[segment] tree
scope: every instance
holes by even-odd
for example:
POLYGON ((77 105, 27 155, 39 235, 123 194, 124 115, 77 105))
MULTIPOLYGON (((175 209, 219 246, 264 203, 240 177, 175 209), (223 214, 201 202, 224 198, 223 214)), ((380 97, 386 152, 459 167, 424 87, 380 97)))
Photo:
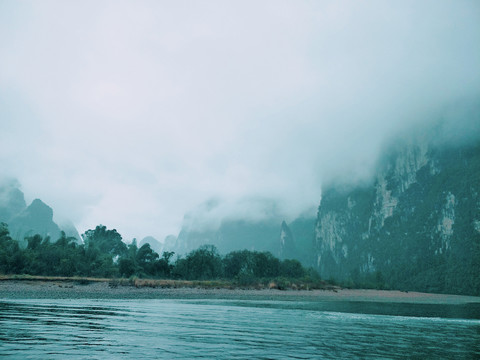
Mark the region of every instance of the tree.
POLYGON ((38 234, 35 235, 30 237, 28 237, 26 238, 28 245, 27 244, 27 249, 33 250, 37 250, 41 245, 43 240, 42 236, 38 234))
POLYGON ((172 273, 172 270, 174 266, 170 264, 170 261, 171 257, 176 253, 172 252, 165 251, 162 255, 162 258, 158 260, 155 264, 156 272, 157 275, 163 277, 170 277, 172 273))
POLYGON ((160 257, 157 253, 151 249, 150 244, 146 243, 138 249, 136 256, 136 261, 138 265, 143 271, 145 273, 151 275, 155 275, 156 271, 155 270, 155 261, 160 257))
POLYGON ((294 259, 286 259, 281 262, 280 267, 281 276, 283 276, 291 278, 300 278, 306 275, 306 272, 299 261, 294 259))
POLYGON ((230 278, 232 279, 241 275, 253 275, 253 263, 254 253, 250 251, 246 250, 240 251, 234 251, 229 253, 225 256, 223 260, 225 276, 226 278, 230 278))
POLYGON ((147 243, 145 244, 139 248, 136 256, 137 262, 140 264, 145 264, 152 263, 159 258, 159 256, 155 251, 151 249, 150 244, 147 243))
POLYGON ((121 258, 118 265, 119 267, 119 272, 121 276, 125 277, 129 277, 133 275, 136 271, 136 269, 135 262, 130 258, 121 258))
POLYGON ((87 230, 82 236, 83 239, 87 248, 94 247, 98 249, 103 253, 108 254, 112 256, 123 256, 127 254, 127 248, 126 244, 122 240, 122 236, 114 229, 109 231, 104 225, 99 225, 93 230, 87 230))
POLYGON ((274 277, 279 276, 280 272, 280 263, 279 259, 275 257, 269 252, 255 252, 253 262, 253 270, 254 276, 258 278, 269 277, 274 277))
POLYGON ((178 270, 180 270, 179 276, 188 279, 214 279, 222 276, 222 260, 215 246, 211 245, 202 245, 200 248, 189 253, 185 259, 181 259, 181 261, 177 261, 178 270))
POLYGON ((17 241, 13 240, 10 236, 7 224, 3 223, 0 223, 0 272, 5 273, 21 273, 24 267, 25 258, 19 246, 17 241))
POLYGON ((60 238, 56 241, 55 245, 60 247, 67 248, 65 247, 75 248, 77 244, 76 243, 76 238, 74 237, 67 237, 64 231, 61 231, 61 233, 60 238))

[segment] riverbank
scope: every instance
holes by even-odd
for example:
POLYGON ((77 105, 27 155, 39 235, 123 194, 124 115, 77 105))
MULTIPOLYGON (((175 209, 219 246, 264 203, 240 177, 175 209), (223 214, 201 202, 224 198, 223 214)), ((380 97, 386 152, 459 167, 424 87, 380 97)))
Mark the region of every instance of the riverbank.
POLYGON ((238 300, 266 300, 289 301, 347 301, 434 304, 458 304, 476 303, 480 304, 480 297, 469 296, 381 290, 345 289, 335 288, 328 290, 296 290, 221 288, 183 287, 137 287, 133 285, 115 285, 105 279, 101 281, 83 281, 59 280, 55 279, 50 281, 40 280, 6 280, 0 281, 0 299, 215 299, 238 300))

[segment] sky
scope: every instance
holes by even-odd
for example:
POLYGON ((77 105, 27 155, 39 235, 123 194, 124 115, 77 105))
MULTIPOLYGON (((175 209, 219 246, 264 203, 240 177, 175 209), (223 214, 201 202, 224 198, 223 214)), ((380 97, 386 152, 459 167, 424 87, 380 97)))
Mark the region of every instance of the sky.
POLYGON ((322 184, 335 179, 362 180, 370 175, 385 141, 403 130, 455 112, 462 104, 480 100, 480 3, 476 1, 180 1, 0 1, 0 159, 1 177, 18 179, 28 202, 39 197, 54 209, 56 219, 70 219, 81 233, 100 224, 117 229, 126 240, 151 235, 161 240, 168 234, 178 234, 185 214, 208 204, 217 203, 216 217, 247 217, 257 219, 268 216, 271 202, 287 221, 307 211, 314 215, 320 201, 322 184))

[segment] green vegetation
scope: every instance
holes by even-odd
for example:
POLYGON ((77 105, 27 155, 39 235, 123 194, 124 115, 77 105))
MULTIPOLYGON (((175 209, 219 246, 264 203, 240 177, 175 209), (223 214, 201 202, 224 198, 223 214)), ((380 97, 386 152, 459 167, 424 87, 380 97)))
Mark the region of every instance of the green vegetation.
POLYGON ((399 147, 399 151, 385 154, 384 165, 379 167, 377 180, 385 178, 385 190, 378 181, 351 188, 339 188, 334 186, 324 189, 318 213, 318 224, 324 224, 324 232, 317 238, 316 251, 322 259, 317 268, 324 278, 334 278, 344 287, 391 289, 437 293, 462 294, 480 296, 480 145, 478 141, 467 146, 431 147, 426 156, 427 163, 414 172, 411 168, 417 150, 399 147), (335 246, 331 247, 332 240, 335 246))
POLYGON ((290 288, 299 289, 326 288, 326 284, 313 269, 304 269, 298 260, 280 260, 268 252, 260 252, 244 250, 232 252, 222 257, 213 245, 204 245, 183 257, 178 257, 173 261, 174 252, 163 252, 162 256, 153 251, 148 243, 138 248, 135 240, 128 246, 122 241, 122 237, 115 229, 110 230, 101 225, 83 234, 84 244, 78 244, 74 238, 68 237, 63 232, 57 241, 51 242, 49 237, 42 238, 39 234, 25 238, 26 248, 21 248, 18 241, 11 238, 6 224, 0 223, 0 274, 21 274, 30 276, 55 277, 75 277, 81 279, 104 278, 116 279, 121 278, 130 280, 111 280, 111 286, 126 285, 160 287, 175 287, 180 284, 189 284, 193 286, 201 283, 203 287, 220 287, 237 286, 258 288, 267 287, 282 289, 290 288), (172 279, 167 281, 159 279, 172 279))

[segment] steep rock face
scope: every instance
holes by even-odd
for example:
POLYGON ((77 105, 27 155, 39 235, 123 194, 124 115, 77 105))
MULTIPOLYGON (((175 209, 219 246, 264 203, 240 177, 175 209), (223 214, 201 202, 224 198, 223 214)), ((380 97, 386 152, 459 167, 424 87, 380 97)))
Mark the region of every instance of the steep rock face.
POLYGON ((422 141, 405 143, 393 149, 379 165, 376 177, 372 184, 348 189, 329 188, 324 191, 315 227, 315 241, 317 266, 322 276, 355 282, 374 282, 379 279, 388 286, 404 289, 476 294, 480 294, 480 234, 479 230, 480 212, 480 142, 461 146, 447 145, 441 146, 422 141))
POLYGON ((280 236, 279 257, 282 259, 289 258, 287 257, 291 256, 296 253, 295 245, 295 241, 291 230, 288 226, 285 221, 282 221, 281 228, 280 236))
POLYGON ((67 220, 58 223, 58 227, 63 231, 64 231, 67 237, 72 237, 76 239, 78 243, 82 243, 83 241, 75 226, 71 221, 67 220))
POLYGON ((278 246, 280 235, 280 221, 275 220, 269 221, 260 221, 256 222, 243 220, 223 220, 218 229, 210 228, 199 230, 193 227, 184 226, 178 236, 174 250, 177 254, 184 254, 205 244, 215 245, 218 249, 220 253, 227 253, 233 251, 246 249, 250 250, 278 252, 278 246))
POLYGON ((175 241, 165 242, 164 250, 173 251, 180 255, 187 253, 205 244, 215 245, 221 253, 225 254, 232 251, 247 249, 253 251, 268 251, 282 259, 289 258, 294 258, 309 266, 313 265, 313 255, 314 243, 313 232, 315 221, 313 217, 307 218, 301 217, 289 224, 278 218, 254 222, 245 220, 223 220, 217 229, 211 229, 197 230, 193 227, 185 225, 180 232, 175 241))
POLYGON ((5 222, 14 216, 22 211, 26 208, 26 203, 24 198, 24 194, 16 187, 19 185, 14 182, 8 182, 8 183, 0 185, 0 220, 5 222))
POLYGON ((293 253, 285 252, 285 257, 298 259, 304 266, 310 267, 315 265, 315 239, 314 234, 315 230, 316 218, 313 216, 300 216, 288 225, 293 237, 293 253))
POLYGON ((150 246, 152 250, 153 250, 160 255, 162 254, 162 248, 163 250, 162 242, 161 244, 158 240, 151 236, 148 236, 144 238, 138 243, 138 248, 142 247, 143 245, 148 243, 150 246))
POLYGON ((285 221, 285 216, 274 199, 258 197, 252 197, 231 202, 214 199, 204 202, 185 215, 182 227, 177 237, 164 242, 164 249, 182 255, 196 249, 202 245, 208 244, 216 246, 220 253, 225 254, 236 250, 267 251, 280 258, 298 259, 306 265, 312 266, 314 262, 314 244, 313 231, 315 224, 314 210, 311 210, 311 214, 307 211, 292 222, 285 221))
POLYGON ((53 221, 53 210, 39 199, 35 199, 29 206, 17 215, 12 218, 9 223, 11 233, 14 238, 21 238, 21 236, 30 236, 35 234, 39 234, 43 236, 49 236, 54 241, 59 238, 61 230, 53 221))
POLYGON ((448 192, 445 199, 445 204, 441 210, 437 227, 437 233, 441 240, 440 246, 437 250, 440 254, 444 251, 448 251, 450 244, 450 240, 454 232, 453 230, 453 226, 455 222, 455 213, 456 201, 455 197, 452 193, 448 192))
POLYGON ((409 144, 398 145, 392 152, 389 158, 385 160, 381 166, 383 167, 382 171, 376 176, 375 189, 376 196, 374 206, 374 214, 372 218, 372 222, 377 230, 381 229, 384 225, 385 220, 393 215, 394 211, 398 204, 399 198, 413 184, 417 182, 417 172, 428 163, 427 152, 428 146, 422 143, 418 144, 407 143, 409 144))
POLYGON ((159 252, 160 256, 164 251, 172 251, 175 249, 177 242, 177 237, 174 235, 167 235, 164 240, 163 245, 162 243, 161 253, 159 252))
POLYGON ((0 185, 0 222, 4 222, 8 225, 11 237, 23 243, 26 236, 37 234, 44 236, 50 236, 52 241, 56 241, 60 236, 62 229, 67 236, 76 238, 80 243, 80 237, 75 227, 72 223, 67 221, 59 227, 53 220, 53 210, 47 205, 39 199, 35 199, 27 208, 23 192, 18 188, 19 184, 15 181, 11 181, 0 185))

